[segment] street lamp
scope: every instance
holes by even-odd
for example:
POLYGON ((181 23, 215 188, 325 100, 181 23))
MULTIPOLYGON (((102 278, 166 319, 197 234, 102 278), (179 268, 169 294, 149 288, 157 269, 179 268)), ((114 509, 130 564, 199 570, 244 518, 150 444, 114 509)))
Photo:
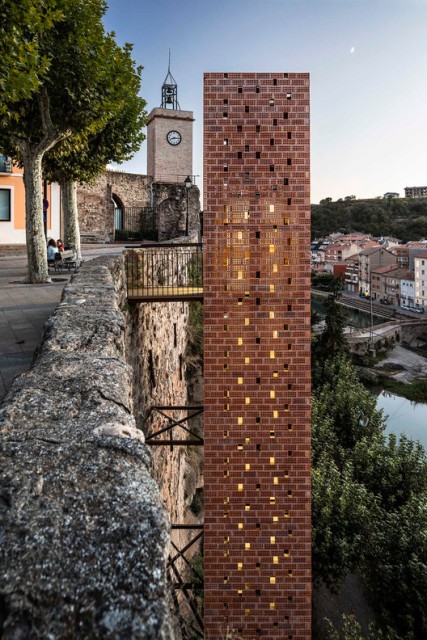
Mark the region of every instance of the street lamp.
POLYGON ((189 191, 192 185, 192 181, 189 175, 187 177, 184 182, 186 190, 186 216, 185 235, 188 236, 189 234, 189 191))

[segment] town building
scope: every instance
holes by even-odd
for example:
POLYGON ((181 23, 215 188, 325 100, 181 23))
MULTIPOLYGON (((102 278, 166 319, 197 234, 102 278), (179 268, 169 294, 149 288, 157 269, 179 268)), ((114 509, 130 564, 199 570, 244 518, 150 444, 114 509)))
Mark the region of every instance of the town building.
POLYGON ((206 638, 216 639, 230 635, 247 640, 257 638, 308 640, 311 636, 310 414, 310 236, 309 75, 304 73, 206 73, 204 77, 204 228, 205 248, 204 305, 205 329, 205 405, 204 428, 205 456, 204 480, 205 486, 204 601, 206 638))
POLYGON ((397 257, 389 251, 381 247, 372 247, 365 249, 359 253, 359 288, 360 292, 370 296, 371 293, 371 275, 373 270, 379 267, 397 264, 397 257))
POLYGON ((385 193, 384 194, 384 199, 392 199, 399 198, 399 193, 397 192, 387 192, 385 193))
MULTIPOLYGON (((395 265, 388 265, 372 269, 372 295, 375 300, 381 300, 394 305, 401 305, 401 296, 402 280, 406 283, 411 282, 411 272, 405 269, 401 269, 395 265)), ((406 284, 405 295, 408 295, 410 287, 406 284)))
POLYGON ((400 284, 400 305, 404 305, 410 307, 415 306, 415 292, 414 273, 408 272, 408 276, 401 279, 400 284))
POLYGON ((427 186, 414 186, 412 187, 405 187, 404 189, 406 198, 425 197, 427 197, 427 186))
POLYGON ((354 293, 359 293, 359 254, 354 255, 349 257, 345 260, 346 268, 344 278, 344 286, 345 290, 354 293))
MULTIPOLYGON (((17 245, 26 243, 25 214, 25 190, 22 169, 17 166, 6 156, 0 154, 0 245, 17 245)), ((57 240, 61 235, 60 206, 60 196, 59 185, 55 184, 44 183, 44 195, 46 235, 57 240)))
POLYGON ((427 309, 427 249, 426 251, 415 256, 414 261, 415 266, 414 273, 415 295, 415 306, 418 306, 427 309))
MULTIPOLYGON (((108 243, 117 240, 163 240, 184 235, 200 229, 200 196, 193 172, 193 112, 181 110, 178 101, 178 88, 169 68, 162 89, 162 100, 161 107, 153 109, 148 117, 147 140, 148 155, 147 160, 148 175, 108 169, 91 182, 77 186, 77 202, 82 242, 108 243)), ((0 245, 25 245, 25 192, 22 170, 12 165, 5 156, 0 156, 0 245)), ((44 184, 44 200, 48 205, 46 210, 47 238, 63 238, 60 188, 58 184, 44 184)))

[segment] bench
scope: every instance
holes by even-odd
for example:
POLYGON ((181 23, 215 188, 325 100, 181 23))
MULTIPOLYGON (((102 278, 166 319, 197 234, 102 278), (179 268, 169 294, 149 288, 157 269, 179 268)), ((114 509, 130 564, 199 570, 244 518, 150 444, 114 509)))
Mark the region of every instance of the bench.
POLYGON ((59 252, 55 254, 55 260, 48 261, 48 267, 54 267, 55 272, 64 270, 65 269, 69 271, 73 268, 75 273, 76 273, 79 265, 73 250, 64 250, 63 252, 59 252))

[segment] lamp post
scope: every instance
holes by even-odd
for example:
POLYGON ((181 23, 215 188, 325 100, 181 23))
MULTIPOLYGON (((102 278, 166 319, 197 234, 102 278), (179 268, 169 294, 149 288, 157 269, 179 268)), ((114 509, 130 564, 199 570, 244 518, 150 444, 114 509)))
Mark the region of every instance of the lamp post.
POLYGON ((192 181, 189 175, 187 177, 184 182, 186 190, 186 216, 185 235, 188 236, 189 234, 189 191, 192 185, 192 181))

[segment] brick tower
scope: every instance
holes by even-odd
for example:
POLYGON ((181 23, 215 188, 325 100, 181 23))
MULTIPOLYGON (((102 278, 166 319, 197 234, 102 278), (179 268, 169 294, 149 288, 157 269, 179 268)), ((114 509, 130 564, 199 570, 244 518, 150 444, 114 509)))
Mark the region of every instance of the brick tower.
POLYGON ((311 637, 310 408, 310 280, 309 257, 310 234, 309 151, 309 75, 304 73, 206 73, 204 79, 204 214, 205 268, 204 273, 205 361, 205 631, 207 640, 218 640, 232 631, 238 639, 307 640, 311 637))

